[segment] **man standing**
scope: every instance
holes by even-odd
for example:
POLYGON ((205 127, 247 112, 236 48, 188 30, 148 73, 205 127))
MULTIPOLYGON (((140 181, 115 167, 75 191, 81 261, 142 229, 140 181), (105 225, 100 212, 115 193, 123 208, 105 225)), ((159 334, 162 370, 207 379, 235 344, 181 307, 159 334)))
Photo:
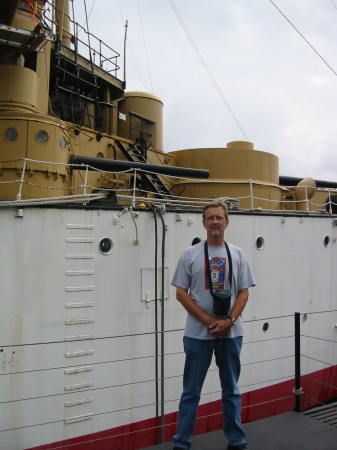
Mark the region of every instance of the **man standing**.
POLYGON ((246 434, 242 428, 240 415, 241 395, 237 385, 241 368, 240 359, 243 331, 241 315, 248 300, 248 289, 256 284, 242 249, 224 242, 224 234, 229 222, 227 205, 220 201, 213 201, 205 206, 203 212, 203 225, 207 232, 206 242, 201 242, 185 250, 180 259, 171 283, 176 289, 176 298, 188 312, 184 336, 185 365, 184 369, 183 388, 179 406, 178 434, 172 437, 174 449, 191 449, 190 439, 194 429, 201 390, 214 353, 220 376, 222 392, 222 403, 224 423, 223 429, 228 442, 227 450, 242 450, 248 448, 245 440, 246 434), (231 290, 231 298, 228 313, 224 315, 218 315, 214 313, 213 297, 209 288, 213 289, 213 294, 218 290, 231 290), (208 249, 208 262, 205 256, 205 244, 208 249), (209 263, 210 269, 206 269, 209 263))

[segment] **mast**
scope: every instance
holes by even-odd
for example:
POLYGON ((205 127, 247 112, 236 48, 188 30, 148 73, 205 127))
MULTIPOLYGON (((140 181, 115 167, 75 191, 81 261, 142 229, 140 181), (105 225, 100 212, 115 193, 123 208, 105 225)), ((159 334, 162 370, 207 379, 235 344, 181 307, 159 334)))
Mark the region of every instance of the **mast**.
POLYGON ((55 8, 57 12, 58 17, 55 19, 58 24, 58 28, 57 32, 58 40, 58 49, 61 49, 61 44, 70 47, 71 42, 70 27, 69 4, 69 0, 55 0, 55 8))
POLYGON ((126 48, 127 34, 128 24, 128 20, 126 20, 125 27, 124 44, 124 67, 123 84, 123 89, 127 88, 126 87, 126 48))

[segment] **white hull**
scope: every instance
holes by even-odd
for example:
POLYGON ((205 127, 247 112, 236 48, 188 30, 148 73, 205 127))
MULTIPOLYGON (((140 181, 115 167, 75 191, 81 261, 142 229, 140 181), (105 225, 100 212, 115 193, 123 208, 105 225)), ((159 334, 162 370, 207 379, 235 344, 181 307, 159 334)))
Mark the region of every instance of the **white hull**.
MULTIPOLYGON (((54 450, 58 449, 79 450, 135 450, 169 438, 175 431, 184 360, 182 340, 186 314, 169 283, 181 252, 197 237, 203 239, 206 234, 201 222, 201 207, 212 198, 226 198, 231 211, 226 239, 244 250, 257 281, 244 314, 245 334, 242 358, 243 367, 240 384, 243 395, 242 413, 243 422, 291 410, 294 404, 294 312, 308 315, 302 327, 303 408, 337 395, 336 327, 337 321, 337 183, 280 177, 278 156, 256 149, 249 141, 230 141, 226 147, 188 149, 165 153, 163 146, 163 101, 150 93, 127 91, 119 54, 92 34, 73 17, 73 3, 68 0, 23 2, 8 0, 0 5, 0 133, 1 137, 0 200, 0 450, 54 450), (166 214, 159 209, 141 206, 148 202, 167 203, 166 214), (113 248, 104 255, 100 246, 113 248), (134 211, 123 204, 138 205, 134 211)), ((220 388, 215 367, 206 378, 196 433, 221 429, 220 388)), ((206 88, 198 93, 201 105, 206 88)))
MULTIPOLYGON (((164 335, 164 361, 158 355, 159 375, 164 366, 164 390, 156 400, 155 347, 155 222, 153 211, 141 211, 134 219, 130 210, 100 210, 41 208, 23 208, 23 217, 16 217, 17 211, 11 208, 2 208, 0 216, 2 239, 0 265, 1 330, 0 365, 1 415, 0 448, 4 450, 26 449, 113 429, 156 417, 156 401, 160 401, 159 412, 167 415, 178 410, 183 365, 182 338, 186 314, 175 298, 175 289, 169 285, 177 261, 183 249, 191 244, 194 237, 204 237, 200 211, 166 212, 163 216, 167 228, 165 236, 165 279, 164 334, 158 333, 159 355, 164 335), (112 253, 104 255, 100 252, 99 243, 105 237, 113 241, 112 253)), ((228 241, 243 248, 256 278, 256 287, 251 289, 250 299, 244 313, 245 333, 242 361, 243 367, 240 383, 242 394, 282 383, 294 378, 294 311, 308 314, 302 333, 319 339, 302 337, 302 374, 308 374, 335 365, 337 278, 336 219, 327 215, 316 216, 300 214, 231 213, 227 235, 228 241), (258 237, 264 238, 264 247, 259 250, 255 244, 258 237), (262 330, 266 321, 269 325, 268 332, 262 330), (330 245, 325 245, 326 236, 330 238, 330 245)), ((207 378, 201 403, 205 404, 219 400, 218 374, 214 369, 207 378)), ((158 265, 161 266, 162 224, 158 215, 158 265)), ((161 304, 158 300, 157 329, 161 331, 161 304)), ((161 298, 161 270, 158 270, 158 298, 161 298)))

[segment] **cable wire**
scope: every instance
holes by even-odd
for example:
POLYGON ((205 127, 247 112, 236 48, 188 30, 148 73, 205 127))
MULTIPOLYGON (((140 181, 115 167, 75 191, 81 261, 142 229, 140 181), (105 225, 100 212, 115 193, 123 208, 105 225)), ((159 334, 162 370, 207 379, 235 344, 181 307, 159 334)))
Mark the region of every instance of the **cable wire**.
POLYGON ((229 104, 226 98, 222 92, 219 86, 209 68, 197 46, 192 37, 187 27, 177 9, 173 1, 174 0, 169 0, 170 3, 189 40, 202 64, 212 82, 225 105, 230 114, 244 137, 247 141, 249 140, 244 130, 232 109, 229 104))
POLYGON ((288 22, 295 30, 304 40, 319 57, 336 76, 337 76, 337 74, 335 71, 327 62, 318 52, 310 43, 300 32, 294 25, 285 15, 275 4, 272 0, 269 0, 272 4, 280 13, 288 22))
POLYGON ((152 82, 151 73, 150 69, 149 62, 145 40, 145 36, 143 27, 141 15, 139 3, 139 0, 137 0, 137 4, 138 8, 139 17, 141 28, 142 35, 143 39, 145 53, 147 64, 149 76, 151 88, 151 91, 154 92, 153 90, 153 86, 152 82))
MULTIPOLYGON (((143 86, 145 92, 147 92, 147 90, 143 79, 136 61, 136 59, 133 52, 130 40, 127 36, 127 39, 129 46, 130 51, 137 71, 141 82, 143 86)), ((123 24, 123 28, 125 25, 125 21, 123 17, 122 10, 120 5, 119 0, 117 0, 117 2, 119 9, 121 17, 123 24)), ((126 81, 125 79, 124 81, 126 81)))

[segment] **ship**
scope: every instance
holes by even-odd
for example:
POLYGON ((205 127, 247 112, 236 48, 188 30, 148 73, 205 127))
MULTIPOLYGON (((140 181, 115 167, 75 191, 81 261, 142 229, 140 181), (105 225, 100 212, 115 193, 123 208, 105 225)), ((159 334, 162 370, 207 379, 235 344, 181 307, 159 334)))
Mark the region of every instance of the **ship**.
MULTIPOLYGON (((0 450, 105 449, 135 450, 168 441, 175 432, 184 358, 182 340, 186 315, 169 284, 181 253, 187 247, 203 240, 202 207, 214 198, 227 203, 231 220, 226 239, 244 250, 257 282, 243 315, 245 330, 240 387, 243 396, 242 421, 248 422, 290 411, 299 398, 301 410, 337 397, 336 325, 337 321, 337 182, 280 176, 278 156, 258 149, 248 140, 229 141, 225 147, 180 149, 167 153, 163 150, 163 101, 153 94, 128 90, 120 66, 121 55, 76 22, 70 0, 9 0, 0 3, 0 224, 1 233, 0 284, 0 450), (301 386, 294 386, 294 313, 301 315, 301 386)), ((217 373, 213 365, 206 379, 195 432, 200 434, 222 428, 220 389, 217 373)))

